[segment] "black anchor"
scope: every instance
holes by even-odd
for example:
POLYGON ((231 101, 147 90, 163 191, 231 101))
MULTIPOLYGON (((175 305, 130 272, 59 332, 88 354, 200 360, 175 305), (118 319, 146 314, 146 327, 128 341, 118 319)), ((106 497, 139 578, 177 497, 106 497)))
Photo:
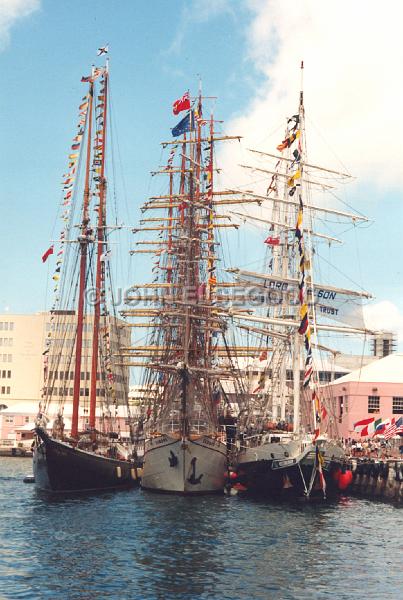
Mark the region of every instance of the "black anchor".
POLYGON ((203 474, 200 474, 196 479, 196 472, 195 474, 196 468, 196 462, 197 458, 195 456, 191 461, 192 468, 192 472, 189 478, 188 477, 188 482, 192 485, 196 485, 200 483, 203 476, 203 474))
POLYGON ((171 449, 170 454, 170 455, 168 458, 170 467, 174 467, 178 465, 178 459, 177 457, 171 449))

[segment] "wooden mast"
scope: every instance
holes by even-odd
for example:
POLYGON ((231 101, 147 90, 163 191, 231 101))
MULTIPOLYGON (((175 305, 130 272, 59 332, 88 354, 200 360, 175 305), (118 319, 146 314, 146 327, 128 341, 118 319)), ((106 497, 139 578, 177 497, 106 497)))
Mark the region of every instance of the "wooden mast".
POLYGON ((77 328, 75 358, 72 417, 71 436, 75 439, 78 435, 78 425, 80 394, 81 376, 82 343, 84 314, 84 300, 86 283, 87 249, 90 237, 92 232, 89 228, 89 185, 91 154, 92 132, 93 97, 94 89, 94 84, 91 80, 89 88, 89 103, 88 112, 89 116, 87 138, 87 150, 85 174, 85 182, 83 200, 83 212, 81 228, 81 234, 79 238, 80 246, 80 269, 79 292, 77 319, 77 328))
MULTIPOLYGON (((104 73, 103 109, 102 150, 99 195, 97 239, 96 286, 95 284, 96 296, 94 310, 93 336, 92 345, 91 383, 90 390, 90 404, 89 425, 91 429, 95 429, 96 397, 99 345, 99 334, 100 312, 101 301, 105 299, 102 294, 103 284, 104 286, 103 276, 105 262, 101 259, 105 248, 105 199, 106 191, 105 168, 106 133, 107 129, 107 104, 108 82, 108 68, 107 66, 104 73)), ((99 380, 101 384, 101 378, 99 380)))
MULTIPOLYGON (((194 215, 194 208, 193 204, 194 192, 193 162, 192 161, 189 170, 189 187, 188 196, 190 201, 187 206, 183 211, 186 215, 187 223, 184 219, 184 228, 187 233, 187 238, 185 244, 184 277, 184 299, 185 305, 184 325, 183 348, 183 368, 181 371, 182 389, 181 402, 181 433, 182 439, 185 439, 189 433, 188 408, 187 398, 188 394, 189 374, 188 368, 189 366, 189 348, 191 328, 189 299, 190 279, 193 268, 190 262, 190 258, 192 251, 192 246, 194 215)), ((183 152, 183 159, 182 166, 185 166, 185 152, 183 152)), ((183 187, 185 183, 185 173, 183 173, 183 187)), ((192 111, 189 118, 194 119, 192 111)), ((191 149, 190 147, 189 158, 191 161, 191 149)), ((191 130, 189 136, 192 137, 191 130)))

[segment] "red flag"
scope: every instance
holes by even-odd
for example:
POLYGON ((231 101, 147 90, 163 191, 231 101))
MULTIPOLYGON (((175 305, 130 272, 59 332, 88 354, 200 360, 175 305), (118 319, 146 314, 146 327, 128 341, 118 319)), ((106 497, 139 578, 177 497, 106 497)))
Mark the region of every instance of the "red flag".
POLYGON ((176 100, 173 104, 173 115, 177 115, 182 111, 190 109, 190 97, 189 92, 186 92, 180 99, 176 100))
POLYGON ((263 242, 269 245, 276 246, 280 244, 280 239, 279 237, 275 237, 269 236, 263 242))
POLYGON ((53 255, 54 250, 54 246, 53 245, 43 254, 42 259, 43 264, 47 259, 52 253, 53 255))
POLYGON ((328 413, 327 412, 326 408, 322 405, 322 414, 321 416, 323 421, 326 418, 328 413))
POLYGON ((370 417, 372 418, 367 418, 354 423, 353 426, 354 431, 357 427, 362 427, 369 424, 374 422, 374 417, 370 417))
POLYGON ((259 358, 260 361, 267 360, 268 355, 267 350, 263 350, 260 355, 259 358))

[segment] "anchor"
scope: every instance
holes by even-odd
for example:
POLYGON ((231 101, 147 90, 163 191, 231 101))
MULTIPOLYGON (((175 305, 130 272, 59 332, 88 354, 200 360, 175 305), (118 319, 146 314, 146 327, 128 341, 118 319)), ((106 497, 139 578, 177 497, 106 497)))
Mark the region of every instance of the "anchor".
POLYGON ((178 464, 178 459, 177 457, 171 449, 170 454, 170 455, 168 458, 170 467, 176 467, 178 464))
POLYGON ((190 476, 187 481, 192 485, 195 485, 200 484, 203 474, 200 474, 196 479, 196 462, 197 458, 193 457, 191 461, 192 471, 192 472, 190 476))

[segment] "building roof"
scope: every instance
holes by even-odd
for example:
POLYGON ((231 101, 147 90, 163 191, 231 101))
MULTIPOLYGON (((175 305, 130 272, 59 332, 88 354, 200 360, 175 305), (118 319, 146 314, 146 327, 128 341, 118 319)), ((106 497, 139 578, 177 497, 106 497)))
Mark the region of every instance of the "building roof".
POLYGON ((367 365, 355 370, 350 373, 335 380, 331 385, 335 385, 352 382, 375 383, 403 383, 403 353, 393 353, 386 357, 374 361, 367 365))

